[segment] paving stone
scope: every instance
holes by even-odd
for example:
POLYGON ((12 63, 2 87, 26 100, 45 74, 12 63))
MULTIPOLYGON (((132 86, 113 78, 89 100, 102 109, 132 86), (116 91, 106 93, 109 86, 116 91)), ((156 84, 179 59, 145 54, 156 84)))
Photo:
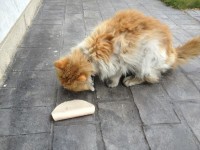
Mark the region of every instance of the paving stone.
POLYGON ((32 70, 50 70, 54 69, 54 67, 53 62, 59 58, 59 48, 52 48, 50 47, 45 49, 43 48, 21 48, 21 49, 16 56, 14 61, 12 70, 15 71, 32 70))
POLYGON ((8 88, 12 87, 16 87, 18 82, 20 82, 18 80, 21 76, 22 72, 15 72, 9 71, 11 72, 8 72, 5 82, 4 81, 4 86, 8 88))
POLYGON ((200 72, 196 73, 198 72, 195 73, 191 73, 188 75, 187 75, 193 82, 197 87, 200 91, 200 72))
POLYGON ((137 1, 133 3, 134 2, 129 1, 125 2, 130 6, 132 6, 130 7, 134 9, 139 8, 143 6, 140 2, 137 1))
MULTIPOLYGON (((178 26, 183 25, 197 25, 200 23, 194 19, 176 19, 175 22, 178 26)), ((186 29, 186 31, 187 31, 187 30, 186 29)))
MULTIPOLYGON (((141 7, 139 10, 139 11, 141 11, 144 15, 146 15, 146 16, 152 16, 148 10, 148 9, 145 8, 145 7, 141 7)), ((137 9, 138 10, 138 9, 137 9)))
POLYGON ((171 37, 173 38, 173 44, 175 48, 181 45, 182 45, 180 41, 175 38, 175 36, 171 37))
POLYGON ((71 23, 65 24, 64 27, 64 37, 69 36, 71 34, 75 34, 78 35, 76 34, 84 35, 85 33, 85 29, 84 22, 79 23, 75 22, 73 22, 71 23))
POLYGON ((83 14, 82 13, 76 14, 67 14, 66 12, 65 17, 65 22, 66 26, 68 24, 75 24, 73 25, 79 24, 83 24, 84 23, 83 14))
POLYGON ((48 47, 50 48, 19 48, 19 49, 16 55, 15 59, 20 59, 25 58, 29 60, 33 59, 34 58, 42 59, 46 57, 48 57, 50 59, 58 58, 59 54, 59 49, 55 48, 48 47))
POLYGON ((44 106, 54 106, 56 97, 56 90, 55 86, 51 87, 32 87, 30 86, 26 88, 17 88, 8 96, 3 99, 3 104, 2 102, 1 108, 18 107, 23 107, 44 106), (8 100, 7 101, 7 102, 4 101, 8 100), (43 89, 46 88, 45 90, 43 89))
MULTIPOLYGON (((130 1, 132 0, 123 0, 128 4, 135 5, 139 5, 140 3, 140 1, 138 0, 130 1)), ((152 2, 153 2, 153 1, 152 0, 152 2)))
POLYGON ((47 48, 52 47, 57 48, 61 47, 62 41, 62 25, 32 25, 32 26, 24 38, 24 40, 21 45, 20 47, 38 47, 42 48, 43 47, 47 48))
POLYGON ((200 112, 200 104, 198 103, 182 103, 177 105, 180 107, 183 114, 187 122, 192 129, 194 134, 195 134, 199 141, 200 141, 200 120, 199 116, 200 112))
POLYGON ((53 10, 60 10, 64 11, 65 9, 65 5, 61 5, 61 3, 44 3, 44 5, 42 5, 40 10, 50 11, 53 10))
POLYGON ((67 53, 71 52, 71 48, 74 47, 80 43, 85 37, 85 36, 86 35, 82 34, 70 33, 72 34, 65 35, 63 47, 63 50, 61 50, 60 56, 63 56, 63 54, 69 54, 67 53))
POLYGON ((51 3, 62 5, 64 5, 66 1, 66 0, 45 0, 44 3, 46 4, 50 4, 48 3, 52 4, 51 3))
POLYGON ((10 100, 12 98, 11 94, 12 96, 12 94, 15 89, 13 88, 3 88, 1 89, 0 90, 0 108, 8 108, 12 106, 12 104, 10 100))
POLYGON ((83 4, 83 9, 86 10, 84 9, 93 10, 99 10, 99 9, 98 5, 96 1, 84 1, 83 4))
POLYGON ((187 100, 196 99, 200 98, 200 94, 198 90, 196 88, 184 75, 184 74, 177 70, 178 71, 174 71, 163 77, 162 83, 167 92, 172 99, 176 101, 176 100, 180 100, 182 101, 187 100))
POLYGON ((26 60, 21 60, 21 61, 18 59, 14 61, 14 64, 12 70, 15 71, 32 71, 36 70, 34 71, 41 70, 54 70, 54 67, 53 62, 57 60, 56 58, 53 60, 51 60, 47 57, 43 59, 34 58, 36 59, 29 60, 25 59, 26 60))
POLYGON ((95 28, 101 21, 100 19, 94 18, 96 19, 92 18, 85 18, 86 31, 87 30, 91 30, 95 28))
MULTIPOLYGON (((64 20, 64 18, 65 10, 61 8, 64 8, 62 7, 61 6, 60 9, 52 9, 49 5, 47 8, 46 6, 44 10, 44 8, 41 10, 40 11, 37 15, 33 22, 33 24, 62 24, 64 20)), ((58 8, 60 8, 59 7, 55 7, 58 8)))
POLYGON ((196 25, 190 24, 188 25, 180 25, 181 28, 185 30, 189 29, 194 30, 200 30, 200 28, 199 24, 194 24, 196 25))
POLYGON ((197 150, 199 149, 195 140, 188 129, 185 126, 181 125, 160 125, 158 126, 146 126, 145 128, 145 132, 147 140, 152 150, 193 150, 197 150))
POLYGON ((64 46, 63 50, 60 51, 60 57, 63 57, 67 55, 71 52, 71 48, 75 46, 77 44, 70 43, 72 44, 69 44, 65 46, 64 46))
POLYGON ((168 19, 163 18, 162 20, 160 17, 161 22, 164 23, 169 26, 170 29, 175 29, 179 28, 174 22, 168 19))
MULTIPOLYGON (((168 19, 168 17, 166 15, 162 14, 156 14, 158 13, 152 14, 152 13, 151 11, 151 15, 156 18, 161 20, 168 19)), ((173 26, 175 26, 174 23, 173 26)))
MULTIPOLYGON (((106 20, 112 17, 113 15, 111 13, 110 15, 105 15, 101 17, 103 18, 101 19, 106 20)), ((87 35, 88 35, 88 34, 87 33, 87 35)))
POLYGON ((66 14, 65 17, 66 17, 65 21, 64 30, 64 35, 71 33, 81 34, 84 33, 85 29, 84 23, 83 14, 66 14))
POLYGON ((71 14, 79 14, 83 12, 82 6, 78 5, 74 5, 72 4, 70 5, 66 5, 66 13, 71 14))
POLYGON ((38 87, 38 88, 40 87, 49 86, 51 87, 55 85, 56 75, 55 71, 25 71, 27 72, 22 72, 21 76, 22 76, 18 83, 18 87, 24 88, 31 87, 38 87))
POLYGON ((105 1, 97 0, 98 5, 100 10, 102 10, 104 9, 102 8, 107 8, 105 9, 104 10, 110 9, 110 8, 114 9, 111 3, 109 2, 111 1, 105 1))
POLYGON ((132 9, 138 10, 138 11, 142 12, 146 11, 146 8, 141 4, 136 4, 138 5, 133 4, 129 4, 129 7, 132 9))
POLYGON ((194 18, 199 21, 200 21, 200 15, 198 16, 193 16, 193 18, 194 18))
POLYGON ((104 9, 106 8, 101 8, 100 10, 103 20, 107 19, 113 16, 115 12, 114 8, 110 7, 112 8, 108 8, 104 9))
POLYGON ((52 60, 47 57, 43 58, 45 59, 40 59, 36 58, 31 60, 30 61, 26 60, 21 61, 18 59, 14 61, 13 69, 11 70, 16 71, 29 71, 36 70, 34 71, 41 70, 53 70, 54 68, 53 62, 58 59, 56 58, 53 60, 52 60), (28 62, 28 63, 25 62, 29 61, 28 62))
POLYGON ((197 15, 198 13, 198 17, 200 15, 200 11, 198 9, 196 10, 192 10, 196 12, 197 15))
MULTIPOLYGON (((5 97, 7 100, 9 105, 6 104, 8 103, 3 103, 1 107, 3 108, 14 107, 22 107, 41 106, 52 106, 55 102, 56 89, 55 85, 55 81, 56 77, 55 72, 49 71, 36 72, 32 71, 27 71, 29 72, 22 72, 17 80, 18 81, 13 84, 12 85, 12 80, 7 80, 6 83, 10 86, 15 87, 15 89, 9 89, 12 91, 9 96, 10 97, 5 97)), ((4 99, 3 102, 5 101, 4 99)))
MULTIPOLYGON (((2 92, 1 96, 3 96, 1 101, 2 103, 0 107, 2 108, 15 107, 21 107, 42 106, 52 106, 55 102, 56 89, 55 84, 56 74, 55 76, 55 71, 28 71, 24 72, 20 72, 20 74, 18 74, 18 78, 16 78, 16 80, 13 84, 13 78, 8 78, 5 83, 4 85, 9 85, 5 88, 14 87, 16 88, 6 89, 0 89, 0 93, 2 92), (4 92, 4 91, 7 92, 7 98, 6 95, 2 93, 4 92)), ((13 73, 17 73, 15 72, 10 72, 13 73)), ((12 77, 12 73, 11 76, 9 77, 12 77)))
POLYGON ((135 149, 141 150, 148 149, 148 146, 145 141, 143 133, 141 127, 139 126, 140 122, 138 113, 134 104, 128 101, 124 102, 112 102, 100 103, 98 104, 99 108, 99 115, 101 123, 101 127, 103 138, 105 145, 106 149, 110 150, 111 149, 115 150, 128 149, 132 149, 137 150, 135 149))
POLYGON ((176 10, 170 7, 166 7, 166 9, 164 10, 162 10, 164 14, 171 16, 172 15, 181 15, 186 14, 182 11, 178 10, 176 10))
POLYGON ((167 123, 178 123, 180 122, 176 115, 172 106, 170 103, 170 99, 160 84, 156 84, 152 85, 142 85, 130 87, 133 94, 134 100, 139 110, 141 118, 144 123, 144 124, 148 124, 167 123))
POLYGON ((129 125, 136 126, 141 124, 141 122, 137 108, 133 101, 120 101, 116 102, 103 102, 98 103, 99 110, 98 114, 99 113, 100 118, 103 125, 108 126, 129 126, 129 125))
POLYGON ((54 137, 53 146, 53 150, 67 150, 65 149, 72 150, 76 149, 79 150, 97 150, 97 145, 96 140, 97 142, 96 133, 96 129, 95 125, 90 124, 86 125, 80 124, 82 125, 59 126, 55 126, 54 129, 54 137))
POLYGON ((184 70, 184 72, 188 73, 195 72, 199 72, 200 68, 200 64, 199 66, 200 62, 200 58, 197 58, 190 60, 185 64, 180 67, 184 70))
POLYGON ((191 19, 189 20, 194 19, 192 17, 184 13, 183 14, 177 15, 168 15, 168 16, 171 20, 176 21, 180 19, 180 20, 191 19))
POLYGON ((82 5, 82 0, 77 0, 71 1, 73 0, 67 0, 67 4, 66 2, 67 6, 69 4, 82 5))
POLYGON ((50 134, 44 133, 42 134, 34 134, 28 135, 10 136, 6 136, 0 137, 0 149, 3 150, 28 150, 32 149, 37 150, 48 150, 49 148, 50 138, 50 134))
POLYGON ((0 127, 1 125, 0 131, 0 135, 11 135, 28 134, 33 133, 50 132, 50 119, 49 114, 50 116, 51 109, 47 107, 36 107, 34 108, 22 108, 4 109, 0 109, 0 127))
POLYGON ((192 16, 197 16, 200 15, 196 12, 198 11, 193 10, 186 10, 186 14, 187 13, 192 16))
POLYGON ((100 124, 99 122, 96 126, 97 142, 97 144, 98 150, 104 150, 105 148, 104 139, 103 141, 102 134, 100 126, 100 124))
MULTIPOLYGON (((28 57, 29 56, 32 49, 33 48, 26 47, 28 48, 18 48, 16 53, 14 57, 14 59, 24 59, 28 57)), ((39 48, 35 48, 36 50, 39 48)))
POLYGON ((183 44, 192 38, 192 36, 182 29, 181 30, 179 26, 179 29, 171 29, 172 34, 183 44))
POLYGON ((70 52, 72 47, 76 46, 77 45, 82 41, 83 41, 83 40, 85 37, 85 33, 83 32, 79 34, 75 33, 69 33, 65 35, 64 40, 63 49, 62 51, 61 49, 61 53, 60 56, 63 56, 61 55, 63 50, 64 50, 65 51, 66 51, 70 52))
POLYGON ((91 30, 86 30, 86 36, 89 36, 93 31, 93 29, 89 29, 91 30))
POLYGON ((194 37, 200 35, 200 30, 186 30, 187 32, 188 33, 192 36, 194 37))
POLYGON ((132 97, 130 90, 130 89, 124 86, 120 83, 119 84, 117 87, 112 88, 108 88, 103 82, 96 78, 95 81, 95 86, 97 97, 99 100, 104 101, 109 100, 113 100, 115 101, 120 100, 131 99, 132 97))
POLYGON ((63 20, 55 19, 35 19, 32 23, 32 24, 36 24, 47 25, 55 24, 56 25, 62 25, 63 24, 63 20))
POLYGON ((100 18, 101 20, 101 15, 99 11, 88 10, 84 10, 84 17, 87 18, 100 18))
MULTIPOLYGON (((21 72, 24 68, 25 70, 24 64, 25 66, 25 61, 27 60, 21 59, 24 61, 20 61, 19 59, 15 59, 13 60, 12 71, 15 72, 21 72)), ((31 68, 26 68, 29 69, 31 68)), ((31 70, 33 70, 32 68, 31 70)))
POLYGON ((112 2, 113 7, 118 11, 119 10, 128 9, 129 7, 126 3, 120 2, 121 3, 116 2, 114 3, 112 2))

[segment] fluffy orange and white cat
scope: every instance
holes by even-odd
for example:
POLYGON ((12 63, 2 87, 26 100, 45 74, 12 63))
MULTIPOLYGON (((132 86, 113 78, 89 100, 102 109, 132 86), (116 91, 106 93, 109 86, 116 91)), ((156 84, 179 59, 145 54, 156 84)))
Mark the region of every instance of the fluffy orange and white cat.
POLYGON ((134 75, 128 76, 123 79, 124 86, 131 86, 145 82, 154 83, 158 83, 162 73, 185 62, 190 58, 200 55, 200 37, 197 37, 188 42, 184 45, 177 48, 174 48, 172 44, 172 37, 168 27, 166 25, 151 17, 146 16, 139 12, 132 10, 125 10, 119 12, 113 17, 103 22, 96 27, 90 36, 86 37, 82 42, 73 48, 70 54, 58 60, 54 64, 60 81, 64 88, 74 91, 95 90, 91 76, 98 75, 103 80, 108 79, 107 85, 110 87, 116 87, 118 84, 121 76, 124 75, 131 71, 134 75))

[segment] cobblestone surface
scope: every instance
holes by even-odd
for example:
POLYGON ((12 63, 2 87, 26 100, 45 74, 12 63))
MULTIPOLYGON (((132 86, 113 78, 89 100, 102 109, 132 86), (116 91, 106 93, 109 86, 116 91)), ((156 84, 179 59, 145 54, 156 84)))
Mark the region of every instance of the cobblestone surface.
POLYGON ((85 36, 89 34, 93 27, 103 20, 110 17, 119 10, 130 8, 140 10, 146 15, 155 17, 169 25, 172 32, 175 46, 182 44, 193 37, 200 34, 200 10, 194 10, 180 11, 166 6, 159 0, 44 0, 42 5, 23 41, 19 47, 13 63, 7 74, 7 78, 4 83, 0 88, 0 149, 5 150, 76 150, 145 150, 149 149, 154 150, 200 150, 200 58, 196 58, 177 70, 164 75, 160 83, 152 85, 144 84, 128 88, 120 84, 117 88, 109 89, 95 77, 95 84, 96 92, 89 92, 73 93, 63 89, 58 83, 53 66, 53 61, 68 53, 71 47, 81 41, 85 36), (94 115, 88 116, 56 122, 53 121, 50 115, 55 106, 69 99, 84 99, 92 103, 96 106, 96 111, 94 115))

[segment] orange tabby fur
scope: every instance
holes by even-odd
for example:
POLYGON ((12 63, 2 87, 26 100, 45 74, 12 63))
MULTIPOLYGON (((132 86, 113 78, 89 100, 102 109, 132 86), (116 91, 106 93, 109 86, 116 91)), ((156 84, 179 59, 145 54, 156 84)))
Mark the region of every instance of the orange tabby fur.
POLYGON ((87 79, 90 78, 90 77, 94 71, 92 68, 92 66, 87 60, 81 52, 80 54, 78 50, 74 50, 74 52, 70 55, 67 57, 62 58, 54 63, 54 64, 56 68, 58 77, 64 87, 66 87, 70 90, 77 91, 84 90, 88 90, 90 86, 87 82, 87 79))
POLYGON ((183 46, 176 49, 172 47, 172 37, 168 27, 152 17, 148 17, 139 12, 131 10, 126 10, 117 13, 114 17, 103 22, 95 28, 91 34, 72 50, 71 54, 55 62, 55 66, 57 69, 58 76, 63 86, 68 89, 73 91, 94 90, 93 84, 91 80, 91 74, 99 75, 102 80, 106 79, 110 79, 111 81, 108 86, 111 87, 116 87, 122 74, 126 75, 127 72, 133 72, 137 75, 124 78, 124 83, 127 87, 135 84, 139 84, 145 81, 152 83, 158 82, 161 74, 169 69, 181 64, 190 58, 200 54, 200 37, 195 38, 183 46))

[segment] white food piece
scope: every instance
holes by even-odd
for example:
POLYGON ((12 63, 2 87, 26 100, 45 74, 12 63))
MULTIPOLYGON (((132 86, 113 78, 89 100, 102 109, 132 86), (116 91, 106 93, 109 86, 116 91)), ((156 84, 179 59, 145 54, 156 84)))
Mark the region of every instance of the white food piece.
POLYGON ((51 114, 54 120, 55 121, 56 121, 72 118, 83 116, 87 115, 94 114, 95 110, 95 106, 92 104, 86 101, 82 100, 72 100, 70 101, 64 102, 60 104, 53 110, 51 114))

